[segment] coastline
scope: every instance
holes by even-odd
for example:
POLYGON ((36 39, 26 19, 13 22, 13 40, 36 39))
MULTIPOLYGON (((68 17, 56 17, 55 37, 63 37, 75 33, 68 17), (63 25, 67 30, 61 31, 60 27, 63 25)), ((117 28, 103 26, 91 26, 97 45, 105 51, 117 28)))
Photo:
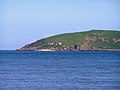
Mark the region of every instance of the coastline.
POLYGON ((94 49, 82 50, 61 50, 49 49, 41 49, 37 50, 27 49, 16 49, 16 51, 42 51, 46 52, 50 51, 48 52, 59 51, 120 51, 120 49, 94 49))
POLYGON ((38 50, 35 51, 55 51, 57 50, 45 49, 42 49, 38 50))

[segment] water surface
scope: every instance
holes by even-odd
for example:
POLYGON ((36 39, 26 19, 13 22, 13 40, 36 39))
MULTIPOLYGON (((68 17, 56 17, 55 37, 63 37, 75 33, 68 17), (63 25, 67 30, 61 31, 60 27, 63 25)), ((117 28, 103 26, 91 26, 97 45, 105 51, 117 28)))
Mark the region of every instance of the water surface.
POLYGON ((45 52, 15 51, 0 51, 0 90, 120 90, 120 52, 104 51, 95 51, 67 52, 45 52))

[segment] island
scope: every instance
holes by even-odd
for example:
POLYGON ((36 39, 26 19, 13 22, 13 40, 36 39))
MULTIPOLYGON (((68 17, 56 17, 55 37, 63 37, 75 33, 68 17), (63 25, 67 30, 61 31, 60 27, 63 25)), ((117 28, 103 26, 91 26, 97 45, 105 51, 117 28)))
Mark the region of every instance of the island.
POLYGON ((116 51, 120 51, 120 31, 110 30, 89 30, 91 31, 77 32, 73 33, 69 33, 61 34, 45 38, 38 40, 30 44, 28 44, 26 45, 21 48, 20 48, 16 50, 23 51, 75 51, 92 50, 105 50, 116 51))

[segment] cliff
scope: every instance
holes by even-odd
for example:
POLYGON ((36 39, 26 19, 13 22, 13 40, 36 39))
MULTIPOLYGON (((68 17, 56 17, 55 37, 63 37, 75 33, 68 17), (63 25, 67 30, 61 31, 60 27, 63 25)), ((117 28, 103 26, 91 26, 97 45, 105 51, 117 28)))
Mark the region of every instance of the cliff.
POLYGON ((44 38, 30 44, 28 44, 21 48, 17 49, 18 50, 23 50, 40 51, 63 51, 80 50, 111 50, 120 51, 120 31, 104 30, 90 30, 92 31, 79 32, 73 33, 69 33, 57 35, 46 38, 44 38))

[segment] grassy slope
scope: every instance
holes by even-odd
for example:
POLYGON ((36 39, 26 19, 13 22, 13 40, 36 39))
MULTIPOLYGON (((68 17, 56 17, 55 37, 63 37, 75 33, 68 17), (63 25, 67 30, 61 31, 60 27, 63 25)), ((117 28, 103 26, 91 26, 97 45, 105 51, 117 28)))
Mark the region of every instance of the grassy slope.
MULTIPOLYGON (((52 47, 47 45, 49 41, 50 42, 60 42, 64 44, 65 45, 69 45, 71 47, 75 45, 81 45, 85 43, 84 37, 89 36, 103 37, 114 38, 120 38, 120 32, 118 31, 113 31, 97 30, 93 30, 89 31, 83 32, 69 33, 57 35, 50 37, 39 40, 29 45, 29 47, 33 47, 36 46, 40 48, 45 48, 52 47)), ((114 42, 108 43, 102 42, 97 40, 98 41, 93 42, 92 45, 93 47, 100 48, 116 49, 120 49, 120 42, 116 43, 114 42)), ((62 47, 58 45, 59 46, 51 46, 55 48, 56 47, 62 47)))
MULTIPOLYGON (((110 49, 120 49, 120 42, 114 43, 116 42, 108 42, 110 43, 102 42, 97 40, 96 42, 92 43, 93 46, 97 48, 101 48, 110 49)), ((97 36, 102 37, 115 38, 120 38, 120 32, 118 31, 94 31, 92 32, 97 33, 97 36)))

